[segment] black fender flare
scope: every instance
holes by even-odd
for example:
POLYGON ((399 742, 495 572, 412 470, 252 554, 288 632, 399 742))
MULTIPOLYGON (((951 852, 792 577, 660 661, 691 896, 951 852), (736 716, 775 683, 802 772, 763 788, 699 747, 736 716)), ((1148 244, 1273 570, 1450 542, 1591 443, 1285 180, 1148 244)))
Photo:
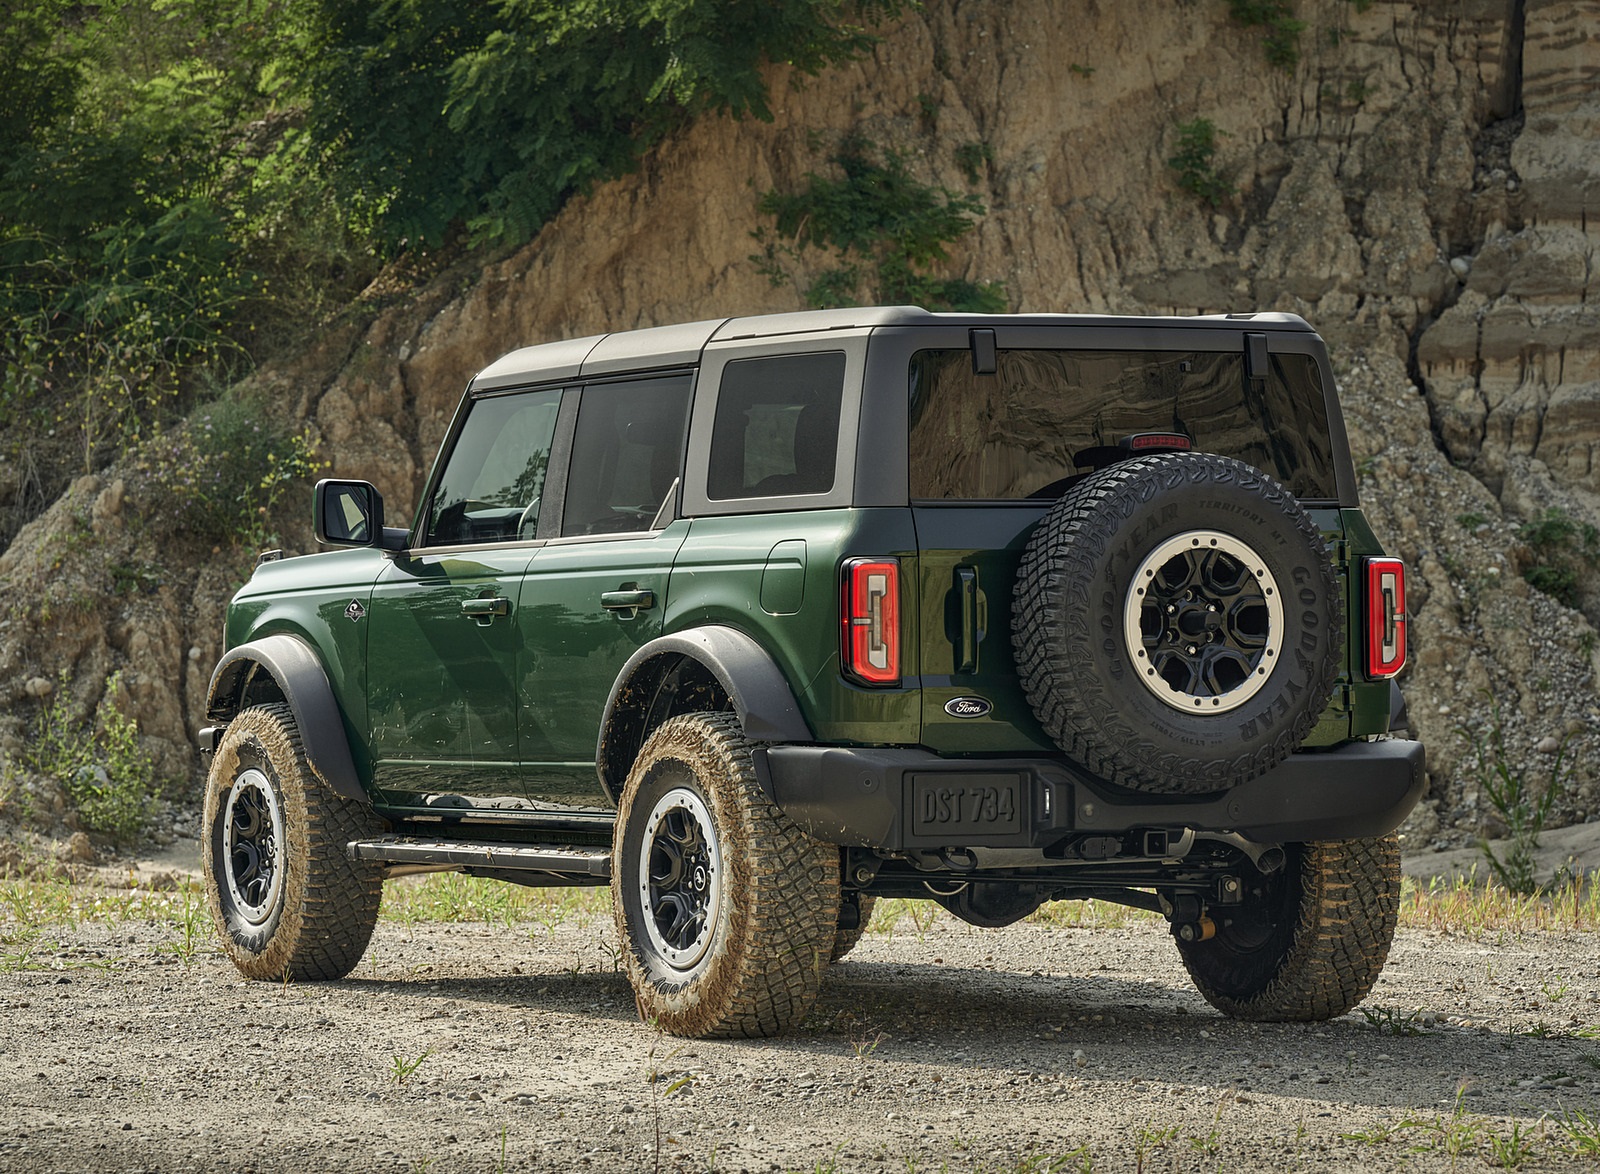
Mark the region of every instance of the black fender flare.
POLYGON ((238 646, 225 653, 214 670, 208 690, 206 706, 207 719, 226 722, 237 714, 242 696, 251 680, 262 674, 269 676, 281 691, 295 717, 309 769, 341 797, 364 801, 368 798, 355 767, 341 713, 323 665, 308 642, 290 634, 277 633, 238 646))
POLYGON ((657 693, 667 674, 687 660, 696 663, 715 681, 742 725, 746 738, 761 743, 810 743, 815 740, 785 676, 767 650, 745 632, 723 625, 706 625, 659 637, 638 648, 621 669, 607 699, 596 749, 596 767, 602 787, 613 802, 619 800, 628 770, 644 739, 657 693))

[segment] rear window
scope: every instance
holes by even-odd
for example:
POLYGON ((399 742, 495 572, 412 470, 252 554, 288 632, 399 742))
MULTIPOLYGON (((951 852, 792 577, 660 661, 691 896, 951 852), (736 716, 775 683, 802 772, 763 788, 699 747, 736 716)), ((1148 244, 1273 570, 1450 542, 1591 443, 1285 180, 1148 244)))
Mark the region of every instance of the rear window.
POLYGON ((719 389, 711 446, 707 496, 716 500, 830 493, 834 485, 840 413, 846 363, 843 351, 740 359, 726 364, 719 389))
POLYGON ((1000 350, 996 375, 974 375, 969 349, 917 351, 910 364, 910 495, 921 500, 1012 500, 1056 497, 1073 478, 1091 471, 1076 464, 1079 454, 1141 432, 1180 432, 1190 437, 1196 450, 1239 459, 1272 475, 1303 500, 1333 500, 1337 497, 1323 391, 1317 366, 1311 355, 1272 355, 1269 379, 1248 380, 1240 352, 1000 350))

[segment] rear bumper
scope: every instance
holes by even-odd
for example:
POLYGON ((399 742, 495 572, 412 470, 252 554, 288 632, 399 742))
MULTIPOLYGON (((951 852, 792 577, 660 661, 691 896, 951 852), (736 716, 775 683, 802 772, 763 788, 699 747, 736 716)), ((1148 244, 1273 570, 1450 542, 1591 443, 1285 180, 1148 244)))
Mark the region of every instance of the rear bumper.
POLYGON ((947 759, 916 749, 780 745, 757 751, 757 774, 772 801, 811 835, 826 842, 894 851, 962 847, 1047 849, 1081 833, 1117 834, 1140 830, 1183 829, 1235 833, 1262 844, 1369 838, 1393 832, 1415 806, 1425 787, 1425 750, 1419 741, 1354 742, 1331 750, 1299 752, 1266 774, 1216 797, 1140 796, 1098 782, 1060 759, 947 759))

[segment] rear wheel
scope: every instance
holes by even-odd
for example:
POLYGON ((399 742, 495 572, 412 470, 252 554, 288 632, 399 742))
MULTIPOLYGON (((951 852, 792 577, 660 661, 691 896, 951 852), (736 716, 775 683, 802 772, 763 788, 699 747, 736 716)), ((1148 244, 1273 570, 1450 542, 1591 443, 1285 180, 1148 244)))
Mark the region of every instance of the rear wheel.
POLYGON ((208 779, 203 820, 204 864, 208 901, 227 955, 241 973, 253 979, 336 979, 355 968, 371 939, 381 902, 382 876, 379 866, 346 858, 346 843, 371 832, 376 824, 368 806, 338 796, 308 768, 293 712, 283 703, 246 708, 232 720, 217 749, 208 779))
POLYGON ((802 1018, 814 1002, 837 936, 840 895, 838 848, 811 839, 764 797, 756 778, 749 745, 734 714, 687 714, 664 723, 647 738, 628 776, 619 807, 612 873, 613 906, 627 969, 641 1017, 678 1036, 768 1036, 782 1032, 802 1018))
POLYGON ((1257 881, 1241 905, 1228 908, 1213 937, 1204 941, 1178 942, 1179 953, 1197 988, 1210 1004, 1234 1018, 1267 1021, 1325 1020, 1347 1013, 1370 992, 1386 960, 1396 927, 1400 890, 1400 858, 1395 835, 1382 838, 1289 845, 1286 867, 1257 881))

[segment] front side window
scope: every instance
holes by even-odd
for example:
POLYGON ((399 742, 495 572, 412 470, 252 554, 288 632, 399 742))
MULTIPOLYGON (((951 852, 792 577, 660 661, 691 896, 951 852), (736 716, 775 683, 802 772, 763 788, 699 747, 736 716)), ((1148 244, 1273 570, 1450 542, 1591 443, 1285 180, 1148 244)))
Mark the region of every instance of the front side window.
POLYGON ((911 361, 910 496, 922 500, 1015 500, 1053 497, 1095 464, 1092 450, 1115 446, 1126 437, 1151 431, 1186 434, 1195 449, 1241 460, 1276 478, 1303 500, 1336 500, 1333 459, 1320 374, 1311 355, 1272 354, 1269 378, 1248 380, 1241 352, 1000 350, 996 374, 974 375, 969 349, 919 351, 911 361))
POLYGON ((648 530, 675 487, 680 474, 693 377, 686 374, 585 387, 574 436, 561 534, 584 535, 648 530))
POLYGON ((829 493, 834 485, 846 359, 843 351, 806 354, 780 355, 731 361, 724 368, 717 404, 710 454, 707 495, 714 500, 829 493))
POLYGON ((431 499, 424 545, 431 546, 530 540, 534 537, 562 392, 559 388, 483 398, 473 402, 431 499))

